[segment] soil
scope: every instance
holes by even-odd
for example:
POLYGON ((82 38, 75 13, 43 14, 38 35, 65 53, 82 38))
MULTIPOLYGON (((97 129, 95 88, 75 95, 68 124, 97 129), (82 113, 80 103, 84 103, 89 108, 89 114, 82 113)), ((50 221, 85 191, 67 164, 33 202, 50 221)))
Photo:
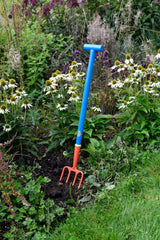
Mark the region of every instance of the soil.
MULTIPOLYGON (((82 189, 82 185, 78 190, 78 186, 80 181, 81 174, 78 175, 74 186, 71 186, 72 183, 74 178, 74 172, 71 172, 71 175, 69 179, 68 183, 66 183, 67 176, 68 174, 68 170, 66 169, 63 176, 62 180, 60 182, 59 180, 64 166, 70 166, 70 168, 73 164, 73 156, 71 157, 64 157, 62 151, 56 150, 49 154, 45 157, 40 160, 41 169, 39 170, 38 170, 37 174, 43 176, 43 177, 47 177, 51 180, 44 188, 42 187, 46 195, 46 198, 50 198, 50 199, 54 200, 55 204, 57 205, 61 205, 70 199, 74 199, 75 203, 76 202, 78 197, 79 197, 83 194, 82 189)), ((81 163, 80 158, 78 164, 81 165, 81 163)))

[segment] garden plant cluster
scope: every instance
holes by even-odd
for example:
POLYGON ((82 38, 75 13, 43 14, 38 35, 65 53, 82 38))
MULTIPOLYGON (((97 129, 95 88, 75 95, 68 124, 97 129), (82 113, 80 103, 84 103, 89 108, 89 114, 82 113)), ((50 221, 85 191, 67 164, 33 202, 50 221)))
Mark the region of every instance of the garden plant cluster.
POLYGON ((55 228, 79 207, 93 199, 105 198, 106 194, 115 187, 115 183, 119 177, 134 170, 146 153, 159 149, 160 137, 160 50, 159 46, 160 38, 159 9, 160 5, 159 1, 138 1, 126 0, 122 1, 74 0, 20 0, 8 1, 2 0, 0 4, 0 125, 0 239, 52 239, 55 228), (82 49, 85 43, 104 45, 104 51, 96 54, 82 142, 82 154, 78 167, 86 175, 75 204, 72 195, 71 184, 68 191, 74 204, 70 202, 68 207, 66 203, 55 204, 54 200, 46 197, 45 189, 51 181, 49 177, 38 174, 43 171, 40 162, 44 157, 48 157, 51 152, 62 155, 66 158, 72 158, 76 137, 85 81, 89 58, 89 52, 82 49))

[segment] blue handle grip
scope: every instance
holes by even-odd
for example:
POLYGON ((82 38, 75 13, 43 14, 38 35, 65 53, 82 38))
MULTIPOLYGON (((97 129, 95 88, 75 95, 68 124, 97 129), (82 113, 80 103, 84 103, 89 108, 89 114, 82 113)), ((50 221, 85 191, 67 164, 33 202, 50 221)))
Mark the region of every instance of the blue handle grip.
POLYGON ((92 75, 96 51, 103 51, 104 47, 102 45, 86 44, 84 46, 85 51, 86 50, 90 50, 90 55, 88 67, 87 71, 86 80, 84 88, 83 98, 82 101, 80 117, 79 121, 78 130, 76 141, 76 145, 81 145, 82 138, 83 134, 83 130, 86 113, 88 100, 90 88, 90 86, 92 75))

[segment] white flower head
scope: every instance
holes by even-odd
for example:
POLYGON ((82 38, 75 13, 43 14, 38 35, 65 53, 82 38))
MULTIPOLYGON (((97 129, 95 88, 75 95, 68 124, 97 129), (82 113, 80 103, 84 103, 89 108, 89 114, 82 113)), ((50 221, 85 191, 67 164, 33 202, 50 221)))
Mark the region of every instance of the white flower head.
POLYGON ((119 80, 113 80, 109 83, 107 84, 110 86, 112 86, 110 87, 115 89, 118 88, 122 88, 124 84, 119 80))
POLYGON ((69 101, 73 101, 78 102, 80 98, 79 97, 76 93, 73 93, 69 99, 69 101))
POLYGON ((134 102, 133 101, 133 100, 129 101, 125 101, 120 105, 119 109, 124 108, 128 107, 126 106, 128 105, 134 102))
POLYGON ((14 79, 10 79, 9 82, 8 87, 11 88, 16 88, 17 86, 16 81, 14 79))
POLYGON ((20 88, 17 88, 15 92, 17 93, 18 92, 23 96, 27 96, 26 92, 22 87, 18 87, 20 88))
POLYGON ((71 88, 70 86, 67 92, 69 94, 71 94, 75 93, 76 89, 76 87, 75 89, 72 85, 71 88))
POLYGON ((125 57, 126 59, 125 60, 125 64, 128 65, 131 63, 132 65, 133 61, 133 60, 129 54, 128 53, 125 57))
POLYGON ((8 84, 6 80, 2 79, 0 79, 0 87, 4 89, 4 90, 8 89, 8 84))
POLYGON ((7 124, 6 123, 3 127, 3 131, 9 132, 10 130, 11 132, 12 127, 11 129, 11 125, 7 124))
POLYGON ((90 108, 96 112, 101 112, 101 110, 99 106, 97 105, 90 108))
POLYGON ((32 104, 30 104, 28 99, 26 99, 23 101, 23 105, 22 103, 21 107, 26 109, 32 107, 32 104))
POLYGON ((5 104, 1 104, 3 105, 0 105, 0 113, 3 114, 7 114, 9 111, 6 105, 5 104))
POLYGON ((67 109, 68 108, 68 104, 60 103, 62 104, 58 103, 56 107, 58 108, 56 109, 60 109, 58 110, 63 111, 67 109))

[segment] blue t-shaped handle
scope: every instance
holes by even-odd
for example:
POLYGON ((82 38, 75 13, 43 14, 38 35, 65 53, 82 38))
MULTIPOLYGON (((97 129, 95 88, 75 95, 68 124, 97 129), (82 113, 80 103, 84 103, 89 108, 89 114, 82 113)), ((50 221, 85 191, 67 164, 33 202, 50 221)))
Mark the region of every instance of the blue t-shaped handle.
POLYGON ((77 135, 76 141, 76 145, 81 145, 82 138, 83 134, 83 130, 86 113, 88 100, 90 88, 90 86, 92 75, 96 51, 103 51, 104 49, 104 47, 102 45, 86 44, 84 46, 85 51, 86 50, 90 50, 90 55, 87 72, 85 84, 84 89, 82 102, 80 116, 77 135))

